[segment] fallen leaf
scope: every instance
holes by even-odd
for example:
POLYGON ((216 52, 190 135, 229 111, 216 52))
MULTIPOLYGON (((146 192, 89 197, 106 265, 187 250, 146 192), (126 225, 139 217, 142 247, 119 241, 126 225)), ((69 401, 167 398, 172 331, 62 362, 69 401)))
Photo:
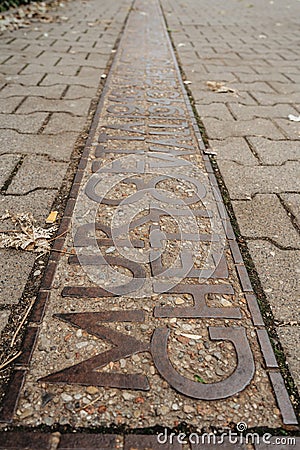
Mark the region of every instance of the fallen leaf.
POLYGON ((298 116, 292 115, 294 114, 289 114, 288 117, 289 120, 292 121, 296 122, 300 122, 300 115, 298 116))
POLYGON ((9 217, 15 228, 14 230, 5 230, 0 232, 0 248, 12 248, 39 253, 46 253, 50 251, 50 243, 52 236, 58 227, 55 225, 49 228, 43 228, 35 225, 36 222, 31 213, 27 213, 18 215, 14 215, 8 212, 0 220, 7 220, 9 217))
MULTIPOLYGON (((29 26, 32 21, 44 23, 60 22, 69 20, 67 16, 60 16, 57 14, 53 14, 54 7, 61 7, 64 5, 58 0, 54 0, 50 2, 34 2, 27 5, 21 5, 16 9, 10 9, 1 14, 0 15, 0 31, 8 30, 11 31, 21 28, 25 28, 29 26)), ((44 36, 49 35, 46 33, 44 33, 44 36)))
POLYGON ((218 93, 232 93, 237 95, 237 90, 229 87, 227 86, 222 82, 211 81, 207 81, 206 84, 210 90, 211 90, 218 93))
POLYGON ((45 222, 47 223, 45 224, 51 224, 55 223, 57 218, 58 212, 59 211, 51 211, 45 222))

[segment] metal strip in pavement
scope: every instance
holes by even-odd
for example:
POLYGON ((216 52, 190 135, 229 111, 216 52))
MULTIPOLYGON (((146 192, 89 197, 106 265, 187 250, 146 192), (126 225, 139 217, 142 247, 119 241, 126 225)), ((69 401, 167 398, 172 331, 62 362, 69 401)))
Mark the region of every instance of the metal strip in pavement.
POLYGON ((264 342, 262 350, 257 339, 256 329, 265 330, 259 321, 251 284, 237 247, 231 243, 234 235, 207 158, 202 153, 204 146, 185 90, 157 1, 137 0, 131 12, 95 116, 59 234, 67 232, 66 239, 58 238, 53 247, 61 252, 53 252, 42 285, 42 290, 31 320, 40 329, 33 352, 27 352, 22 364, 15 372, 15 386, 4 400, 0 421, 25 426, 68 424, 74 427, 109 426, 113 424, 133 428, 163 426, 172 428, 184 423, 197 429, 205 427, 229 427, 242 421, 249 427, 275 428, 296 425, 297 421, 283 385, 264 353, 271 347, 264 342), (251 310, 246 304, 251 294, 251 310))

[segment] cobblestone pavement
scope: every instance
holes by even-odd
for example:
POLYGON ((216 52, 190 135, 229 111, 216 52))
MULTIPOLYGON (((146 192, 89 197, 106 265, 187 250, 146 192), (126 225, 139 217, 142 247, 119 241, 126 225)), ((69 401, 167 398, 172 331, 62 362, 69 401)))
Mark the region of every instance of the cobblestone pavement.
MULTIPOLYGON (((295 0, 286 1, 234 0, 223 1, 197 0, 178 1, 162 0, 166 20, 182 67, 199 116, 205 128, 209 147, 217 153, 216 160, 230 198, 241 236, 246 242, 272 313, 278 337, 284 350, 289 368, 299 389, 300 385, 300 369, 299 348, 300 342, 299 313, 300 193, 300 123, 287 119, 290 114, 300 117, 299 27, 300 3, 295 0), (208 81, 223 83, 223 90, 230 88, 232 92, 218 92, 209 90, 208 81)), ((260 299, 264 303, 263 294, 260 299)), ((212 88, 219 88, 212 84, 212 88)))
MULTIPOLYGON (((89 121, 89 111, 95 100, 101 78, 111 57, 131 4, 131 0, 102 1, 100 9, 97 1, 72 1, 53 10, 54 22, 46 23, 34 22, 27 28, 0 34, 1 61, 0 68, 0 217, 8 210, 15 214, 31 212, 39 225, 43 226, 53 203, 62 218, 61 204, 67 193, 62 187, 67 185, 74 175, 74 169, 89 121)), ((35 255, 14 250, 0 249, 1 282, 0 287, 0 333, 3 329, 5 337, 1 349, 3 363, 9 356, 9 344, 18 325, 23 317, 31 298, 34 285, 40 283, 43 261, 34 270, 35 255), (31 283, 26 282, 33 268, 31 283), (20 301, 25 285, 27 290, 20 301), (8 324, 9 315, 13 328, 8 324)), ((5 222, 1 222, 0 228, 5 230, 5 222)))
MULTIPOLYGON (((50 427, 51 433, 0 433, 0 448, 128 448, 190 448, 182 443, 159 446, 154 436, 120 436, 120 429, 163 425, 178 430, 177 425, 230 427, 244 420, 248 426, 294 429, 297 422, 287 394, 226 213, 222 206, 209 159, 194 154, 199 142, 201 152, 204 147, 184 95, 167 42, 158 2, 138 0, 131 9, 131 1, 73 1, 62 8, 60 22, 39 24, 0 36, 1 54, 1 194, 0 211, 30 212, 43 224, 53 203, 62 215, 62 205, 80 153, 99 86, 129 11, 125 43, 118 45, 118 60, 112 70, 85 148, 38 299, 29 316, 30 322, 0 415, 3 424, 50 427), (174 198, 156 194, 155 203, 147 203, 149 215, 134 220, 131 230, 133 249, 123 235, 124 217, 129 211, 118 207, 126 195, 139 201, 139 190, 158 191, 162 188, 184 199, 184 206, 193 204, 192 210, 201 229, 200 247, 186 245, 195 257, 191 267, 187 250, 179 254, 182 267, 173 266, 168 276, 176 278, 183 273, 177 287, 165 288, 160 279, 176 252, 171 241, 180 239, 174 222, 162 215, 185 216, 186 211, 176 210, 174 198), (94 203, 111 182, 111 173, 135 176, 130 184, 127 178, 102 201, 94 238, 112 267, 121 267, 120 279, 125 280, 129 270, 135 277, 121 289, 114 286, 115 274, 106 273, 98 256, 84 253, 93 246, 89 226, 94 203), (108 176, 101 172, 102 185, 92 181, 84 193, 89 200, 75 207, 75 244, 68 230, 75 201, 81 180, 85 181, 105 163, 111 163, 108 176), (115 435, 66 435, 64 427, 106 427, 113 423, 122 426, 115 435), (116 219, 119 247, 112 240, 111 215, 116 219), (209 233, 213 250, 203 268, 209 233), (195 166, 200 170, 199 183, 193 183, 195 166), (167 240, 166 257, 157 256, 167 240), (196 280, 205 274, 207 285, 203 287, 196 280), (119 154, 128 158, 122 164, 115 161, 119 154), (212 227, 207 212, 218 218, 212 227), (129 158, 135 152, 142 155, 140 160, 129 158), (113 342, 116 348, 110 349, 105 341, 113 342), (128 323, 117 326, 114 332, 114 321, 128 323), (171 173, 175 184, 166 180, 171 173), (171 331, 168 347, 167 325, 171 331), (99 382, 98 367, 103 369, 99 382), (142 227, 150 220, 151 228, 142 227), (221 255, 218 242, 224 245, 221 255), (201 376, 194 372, 200 366, 201 376)), ((282 346, 295 382, 299 387, 299 358, 295 342, 299 342, 299 325, 296 295, 299 266, 299 123, 287 119, 288 114, 299 115, 296 57, 296 0, 283 4, 236 1, 221 2, 161 0, 166 20, 199 117, 204 125, 210 152, 217 152, 216 160, 229 194, 239 229, 241 246, 246 242, 262 285, 256 285, 265 318, 273 334, 276 350, 282 346)), ((33 297, 32 285, 42 279, 44 260, 36 265, 33 253, 1 249, 0 322, 5 360, 9 356, 11 339, 19 343, 14 333, 33 297)), ((197 241, 188 221, 180 224, 186 240, 197 241)), ((241 448, 265 448, 241 443, 241 448)), ((191 444, 192 450, 205 447, 191 444)))

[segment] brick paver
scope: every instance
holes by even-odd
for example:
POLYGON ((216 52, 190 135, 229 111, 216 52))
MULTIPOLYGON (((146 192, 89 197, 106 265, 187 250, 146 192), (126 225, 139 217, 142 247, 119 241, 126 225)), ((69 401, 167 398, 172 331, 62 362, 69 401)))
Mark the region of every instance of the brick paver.
POLYGON ((248 238, 266 238, 271 240, 280 247, 291 248, 296 248, 300 249, 299 234, 295 229, 286 210, 282 206, 279 198, 274 194, 256 194, 254 198, 248 201, 233 201, 233 207, 242 235, 248 238))
MULTIPOLYGON (((66 208, 30 319, 0 415, 1 422, 34 427, 38 425, 69 425, 73 427, 108 426, 112 423, 133 428, 156 427, 229 427, 243 420, 250 426, 277 428, 296 427, 297 421, 275 358, 250 280, 217 188, 217 183, 187 97, 166 31, 158 0, 138 0, 131 12, 94 119, 66 208), (124 236, 116 242, 115 237, 123 235, 128 225, 135 248, 130 249, 124 236), (170 252, 158 251, 164 247, 162 240, 167 242, 170 252), (200 237, 193 233, 193 218, 200 237), (133 274, 124 280, 124 271, 133 274), (100 239, 100 229, 107 236, 100 239), (160 190, 161 182, 168 190, 160 190), (106 260, 96 254, 108 255, 106 260), (172 261, 175 251, 179 258, 172 261), (93 240, 97 246, 93 255, 93 240), (107 154, 111 164, 107 167, 107 154)), ((47 155, 31 155, 25 155, 6 192, 10 194, 34 193, 40 190, 58 189, 65 161, 57 161, 47 155)), ((57 436, 56 447, 106 445, 97 433, 86 442, 85 436, 57 436)), ((159 448, 156 436, 125 436, 119 448, 159 448)), ((69 112, 57 110, 42 126, 41 137, 49 125, 59 129, 59 118, 73 117, 69 112)), ((16 111, 41 109, 55 104, 31 99, 16 111)), ((262 239, 258 220, 252 231, 262 239)), ((265 119, 257 119, 256 128, 260 130, 265 119)), ((25 432, 20 438, 26 443, 28 437, 25 432)), ((110 445, 114 447, 116 440, 112 435, 110 445)), ((229 113, 228 123, 236 123, 229 113)))
MULTIPOLYGON (((161 0, 162 6, 174 44, 199 116, 204 125, 210 148, 217 153, 216 159, 231 200, 241 233, 247 244, 273 315, 278 337, 285 351, 288 367, 299 389, 299 358, 295 343, 299 342, 299 329, 300 319, 297 299, 300 255, 299 231, 300 221, 299 148, 300 132, 299 123, 288 121, 288 114, 299 115, 299 54, 297 21, 300 11, 300 3, 295 0, 280 3, 252 0, 250 4, 233 0, 224 1, 194 0, 179 1, 161 0), (211 92, 205 82, 215 80, 237 91, 232 93, 211 92)), ((91 103, 95 98, 102 74, 107 72, 106 67, 131 5, 131 0, 101 0, 101 8, 97 0, 85 2, 74 0, 61 9, 61 13, 68 18, 67 22, 35 24, 24 30, 3 33, 0 37, 0 50, 3 57, 0 62, 0 160, 0 216, 7 208, 14 212, 32 212, 42 226, 63 182, 76 142, 84 127, 91 103)), ((9 315, 14 313, 13 305, 18 303, 35 260, 34 254, 6 250, 1 250, 0 324, 0 334, 5 328, 9 315)), ((272 364, 265 360, 266 367, 271 368, 271 382, 280 390, 282 386, 278 371, 272 372, 272 364)), ((135 445, 143 450, 150 438, 143 441, 128 438, 124 447, 135 445)), ((72 448, 72 438, 66 438, 66 448, 72 448)), ((108 437, 109 445, 115 445, 114 437, 108 437)), ((246 292, 248 281, 245 277, 243 287, 246 292)), ((241 267, 236 265, 242 281, 241 267)), ((41 440, 48 441, 43 434, 41 440)))
POLYGON ((225 1, 189 0, 185 2, 162 0, 165 17, 183 69, 199 115, 204 124, 211 148, 218 153, 216 158, 231 199, 238 200, 232 203, 244 238, 248 241, 250 252, 276 319, 296 320, 295 325, 284 332, 278 328, 279 337, 285 350, 290 369, 299 388, 299 364, 294 351, 295 339, 299 344, 299 317, 296 311, 299 292, 299 251, 291 248, 299 248, 299 193, 300 123, 288 121, 288 114, 299 115, 299 84, 300 80, 299 65, 300 50, 298 46, 300 3, 295 0, 288 2, 264 2, 257 0, 249 2, 231 0, 225 1), (236 90, 236 94, 211 92, 206 85, 206 81, 216 81, 236 90), (292 338, 288 337, 291 330, 295 330, 292 338))
MULTIPOLYGON (((70 163, 77 140, 85 126, 91 103, 97 93, 102 74, 106 68, 130 7, 132 0, 101 0, 101 6, 98 0, 92 0, 85 2, 76 0, 65 3, 53 10, 53 16, 66 16, 66 20, 55 20, 51 23, 34 21, 29 27, 11 32, 3 32, 0 37, 0 216, 4 214, 6 209, 16 214, 31 212, 41 226, 45 226, 45 220, 55 200, 59 203, 62 197, 58 194, 70 163)), ((0 322, 0 329, 5 337, 4 347, 8 348, 14 332, 12 327, 5 327, 9 315, 11 314, 10 322, 16 325, 21 322, 27 306, 12 308, 18 304, 37 256, 29 252, 1 249, 0 322)), ((6 229, 6 224, 1 222, 0 229, 6 229)), ((5 359, 1 348, 1 363, 5 359)), ((29 291, 27 297, 35 294, 29 291)))
POLYGON ((275 166, 276 165, 283 165, 287 161, 295 161, 299 160, 300 155, 299 142, 297 141, 286 140, 276 141, 271 140, 264 137, 249 137, 248 140, 249 145, 255 155, 258 164, 275 166))
POLYGON ((21 296, 29 275, 35 259, 35 255, 30 253, 21 253, 16 250, 8 250, 0 249, 1 263, 0 267, 1 273, 0 300, 0 305, 14 304, 18 303, 20 296, 21 296))
POLYGON ((47 113, 36 112, 38 113, 33 113, 29 115, 17 114, 0 114, 0 129, 12 129, 17 131, 21 133, 37 134, 40 129, 48 116, 47 113))
POLYGON ((20 155, 13 155, 5 153, 6 154, 3 154, 1 158, 0 175, 0 188, 3 188, 5 184, 9 179, 14 169, 19 162, 20 160, 20 155))
POLYGON ((14 130, 6 129, 2 129, 0 135, 0 144, 4 152, 27 155, 34 154, 48 155, 52 158, 58 161, 69 161, 78 135, 78 132, 65 131, 56 136, 43 134, 23 134, 14 130))

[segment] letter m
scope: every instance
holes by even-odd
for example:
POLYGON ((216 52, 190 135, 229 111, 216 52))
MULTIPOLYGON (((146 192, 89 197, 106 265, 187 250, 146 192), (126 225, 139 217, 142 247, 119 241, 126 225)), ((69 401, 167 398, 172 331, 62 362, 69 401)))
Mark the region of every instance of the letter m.
POLYGON ((149 343, 145 343, 125 334, 116 331, 111 328, 103 326, 102 322, 144 322, 144 314, 142 310, 133 310, 131 311, 113 311, 80 313, 58 314, 53 316, 83 330, 98 338, 113 344, 112 348, 77 364, 41 378, 39 382, 61 383, 87 385, 125 389, 144 390, 149 390, 149 384, 146 376, 138 374, 127 374, 115 372, 111 373, 101 372, 98 370, 108 364, 141 352, 149 352, 149 343))

